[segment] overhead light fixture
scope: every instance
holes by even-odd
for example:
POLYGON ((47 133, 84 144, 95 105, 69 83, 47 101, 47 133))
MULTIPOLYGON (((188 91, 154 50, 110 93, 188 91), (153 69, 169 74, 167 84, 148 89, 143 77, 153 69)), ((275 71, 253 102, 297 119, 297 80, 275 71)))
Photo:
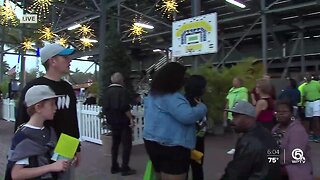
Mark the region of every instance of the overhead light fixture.
POLYGON ((154 49, 153 52, 161 52, 163 50, 159 49, 154 49))
POLYGON ((71 25, 68 29, 67 27, 67 30, 73 30, 78 28, 82 26, 80 24, 76 24, 72 26, 71 25))
POLYGON ((98 41, 98 40, 86 38, 82 38, 79 40, 92 43, 97 43, 98 41))
POLYGON ((142 27, 148 29, 154 29, 154 26, 142 23, 136 22, 135 21, 134 25, 142 27))
POLYGON ((246 6, 243 4, 235 0, 225 0, 228 2, 241 8, 245 8, 246 6))

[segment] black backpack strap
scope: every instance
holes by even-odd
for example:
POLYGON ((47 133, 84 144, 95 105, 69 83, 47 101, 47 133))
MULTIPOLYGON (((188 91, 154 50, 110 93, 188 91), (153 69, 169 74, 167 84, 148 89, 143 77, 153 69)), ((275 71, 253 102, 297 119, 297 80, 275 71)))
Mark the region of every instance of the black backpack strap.
POLYGON ((28 158, 29 160, 29 165, 26 167, 30 168, 37 167, 39 166, 39 162, 38 161, 37 156, 32 156, 28 158))
POLYGON ((14 162, 8 161, 7 168, 6 166, 5 176, 4 180, 12 180, 11 173, 12 167, 13 169, 14 162))

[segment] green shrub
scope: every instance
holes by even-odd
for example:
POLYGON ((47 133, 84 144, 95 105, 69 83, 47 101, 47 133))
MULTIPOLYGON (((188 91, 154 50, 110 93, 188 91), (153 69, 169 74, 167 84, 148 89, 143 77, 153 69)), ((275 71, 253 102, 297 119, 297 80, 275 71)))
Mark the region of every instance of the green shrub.
POLYGON ((256 63, 253 57, 241 60, 237 65, 232 66, 231 68, 227 68, 217 69, 210 64, 209 63, 203 64, 198 67, 197 71, 188 71, 189 74, 197 74, 201 75, 205 77, 207 81, 207 87, 206 92, 204 96, 204 100, 208 107, 208 113, 209 119, 213 120, 213 124, 223 124, 223 112, 225 108, 226 100, 226 96, 229 90, 232 86, 232 81, 234 77, 239 77, 243 79, 243 84, 249 91, 255 86, 256 80, 262 77, 263 71, 263 67, 261 63, 256 63))
POLYGON ((9 80, 8 79, 4 79, 0 84, 0 89, 4 97, 8 92, 9 80))

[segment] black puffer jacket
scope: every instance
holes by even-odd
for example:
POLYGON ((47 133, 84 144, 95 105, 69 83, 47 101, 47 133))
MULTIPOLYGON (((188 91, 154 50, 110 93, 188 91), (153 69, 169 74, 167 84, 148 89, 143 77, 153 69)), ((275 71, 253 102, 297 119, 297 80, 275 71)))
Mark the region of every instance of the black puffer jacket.
POLYGON ((280 162, 278 161, 275 163, 269 163, 267 152, 274 150, 279 150, 278 146, 270 133, 259 125, 256 125, 243 135, 238 141, 236 145, 236 149, 233 160, 230 162, 225 170, 225 173, 221 179, 224 180, 280 180, 281 178, 280 162))

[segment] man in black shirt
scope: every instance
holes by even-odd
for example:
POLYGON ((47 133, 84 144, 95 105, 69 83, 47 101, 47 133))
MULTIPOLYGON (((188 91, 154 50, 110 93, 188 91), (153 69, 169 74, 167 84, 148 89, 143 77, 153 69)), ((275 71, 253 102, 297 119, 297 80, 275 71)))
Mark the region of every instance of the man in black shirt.
MULTIPOLYGON (((54 91, 56 95, 64 95, 57 99, 57 110, 54 117, 53 121, 46 121, 45 125, 53 127, 59 139, 60 134, 64 133, 76 138, 79 138, 79 132, 77 116, 76 101, 76 97, 72 87, 69 83, 61 79, 65 75, 69 73, 70 64, 72 59, 68 56, 74 53, 74 49, 69 49, 62 46, 58 44, 46 44, 40 51, 40 55, 41 61, 44 66, 46 70, 46 74, 42 77, 35 79, 27 84, 22 90, 18 105, 18 109, 17 116, 15 124, 15 130, 22 124, 26 123, 28 121, 29 117, 26 110, 26 106, 24 103, 26 93, 29 88, 35 85, 47 85, 54 91)), ((79 147, 74 161, 76 166, 78 166, 80 161, 80 147, 79 147)))
POLYGON ((236 146, 235 153, 233 159, 227 166, 225 170, 225 173, 221 179, 224 180, 246 180, 250 179, 255 180, 281 180, 280 162, 269 162, 268 157, 268 152, 279 152, 279 148, 276 142, 268 131, 256 123, 256 115, 255 108, 249 103, 245 101, 240 101, 232 108, 225 111, 232 112, 233 118, 231 125, 237 133, 243 133, 242 137, 237 141, 236 146))
POLYGON ((103 100, 103 114, 106 115, 107 123, 111 126, 112 134, 112 162, 111 173, 113 174, 121 172, 123 176, 131 175, 137 172, 128 166, 129 162, 132 144, 132 132, 131 128, 134 124, 134 120, 130 111, 130 100, 129 95, 125 88, 123 87, 124 81, 122 74, 116 71, 111 77, 111 84, 105 93, 105 96, 103 100), (119 146, 121 142, 123 146, 122 159, 122 164, 121 169, 117 161, 118 157, 119 146))

